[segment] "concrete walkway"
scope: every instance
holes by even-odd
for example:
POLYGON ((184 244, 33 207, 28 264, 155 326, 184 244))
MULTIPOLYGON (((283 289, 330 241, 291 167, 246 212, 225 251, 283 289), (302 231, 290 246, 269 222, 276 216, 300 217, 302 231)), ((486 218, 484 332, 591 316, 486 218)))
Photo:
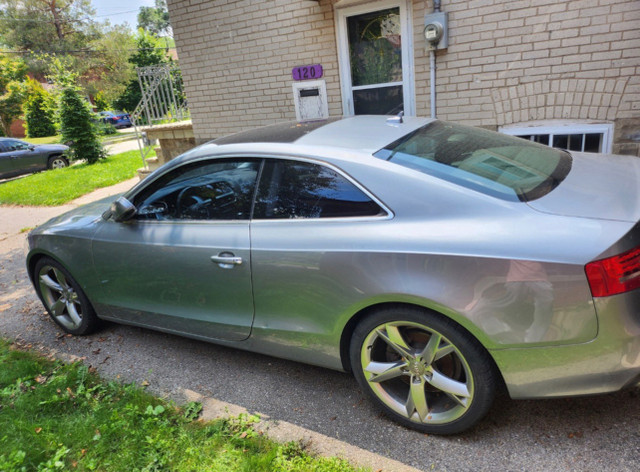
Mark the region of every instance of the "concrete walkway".
MULTIPOLYGON (((35 227, 54 217, 81 205, 113 195, 125 192, 139 181, 138 176, 112 186, 98 189, 64 205, 54 207, 0 206, 0 242, 6 247, 16 248, 20 247, 27 230, 35 227)), ((107 152, 111 155, 138 149, 138 144, 136 140, 128 140, 107 147, 107 152)))

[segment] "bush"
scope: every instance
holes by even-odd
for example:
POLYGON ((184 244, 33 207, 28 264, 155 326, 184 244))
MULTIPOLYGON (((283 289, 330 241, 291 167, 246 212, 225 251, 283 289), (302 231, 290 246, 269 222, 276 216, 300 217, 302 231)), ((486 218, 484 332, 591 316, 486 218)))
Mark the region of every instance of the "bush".
POLYGON ((52 136, 56 134, 54 114, 49 106, 45 90, 35 90, 27 102, 25 108, 25 112, 27 135, 32 138, 52 136))
POLYGON ((98 135, 98 131, 91 121, 92 113, 87 102, 82 99, 77 88, 73 85, 67 83, 62 90, 60 97, 60 119, 63 142, 68 143, 71 149, 66 153, 71 160, 78 160, 85 159, 89 163, 94 163, 107 156, 101 144, 98 135))

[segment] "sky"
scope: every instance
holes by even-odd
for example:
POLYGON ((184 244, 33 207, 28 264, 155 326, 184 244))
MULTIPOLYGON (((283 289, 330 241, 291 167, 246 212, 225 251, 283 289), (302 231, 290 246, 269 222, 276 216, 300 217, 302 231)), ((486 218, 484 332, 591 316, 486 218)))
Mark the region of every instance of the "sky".
POLYGON ((127 22, 134 30, 137 24, 137 15, 138 11, 141 6, 155 6, 154 0, 90 0, 96 12, 97 20, 109 19, 112 24, 122 24, 127 22))

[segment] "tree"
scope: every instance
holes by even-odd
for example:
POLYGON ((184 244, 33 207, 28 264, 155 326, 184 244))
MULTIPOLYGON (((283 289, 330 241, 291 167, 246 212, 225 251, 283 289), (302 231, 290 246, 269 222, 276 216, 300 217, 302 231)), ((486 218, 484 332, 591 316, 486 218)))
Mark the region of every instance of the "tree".
POLYGON ((0 0, 0 37, 3 44, 11 49, 41 53, 52 53, 86 49, 88 42, 97 37, 100 31, 97 23, 92 20, 95 13, 90 0, 0 0))
POLYGON ((26 66, 22 60, 17 60, 4 56, 0 56, 0 124, 4 135, 11 136, 11 125, 22 113, 22 106, 25 96, 26 66))
POLYGON ((60 88, 59 101, 59 117, 63 141, 69 144, 70 148, 66 155, 72 160, 86 160, 91 164, 107 156, 99 139, 97 129, 92 122, 92 113, 89 103, 81 96, 80 89, 77 84, 78 77, 76 73, 69 68, 69 60, 64 58, 52 57, 51 62, 53 73, 49 78, 60 88))
MULTIPOLYGON (((129 62, 135 67, 143 67, 164 64, 169 61, 166 55, 166 50, 161 47, 160 42, 158 38, 140 29, 136 40, 137 52, 130 57, 129 62)), ((133 112, 142 98, 139 81, 135 78, 130 80, 124 92, 118 99, 114 101, 114 107, 129 112, 133 112)))
POLYGON ((25 117, 28 137, 44 137, 56 135, 55 119, 54 118, 55 109, 51 106, 51 96, 38 82, 31 80, 29 87, 29 97, 25 104, 25 117))
POLYGON ((173 35, 172 29, 169 20, 169 14, 167 9, 166 0, 155 0, 155 7, 140 7, 137 18, 138 24, 138 28, 141 28, 157 36, 160 36, 164 34, 172 37, 173 35))
POLYGON ((74 85, 69 84, 62 89, 60 97, 60 121, 63 140, 66 143, 70 143, 70 149, 67 153, 71 160, 80 160, 84 159, 91 164, 96 162, 100 159, 105 158, 106 154, 99 139, 98 133, 96 128, 91 121, 92 115, 89 105, 80 95, 78 87, 74 85))
POLYGON ((85 57, 82 65, 76 69, 80 75, 80 84, 88 94, 95 97, 97 93, 101 92, 107 102, 111 103, 123 93, 128 83, 136 77, 134 68, 129 59, 136 47, 136 38, 129 28, 120 25, 105 29, 103 36, 91 42, 91 48, 93 52, 85 57))

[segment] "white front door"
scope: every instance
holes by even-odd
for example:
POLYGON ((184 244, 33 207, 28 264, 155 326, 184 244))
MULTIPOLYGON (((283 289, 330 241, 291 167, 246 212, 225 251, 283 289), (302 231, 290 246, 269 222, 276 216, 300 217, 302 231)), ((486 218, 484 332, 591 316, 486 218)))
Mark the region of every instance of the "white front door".
POLYGON ((342 89, 343 111, 344 115, 375 114, 396 114, 402 110, 407 115, 415 115, 415 101, 413 87, 413 54, 410 12, 410 2, 403 0, 384 0, 351 7, 339 8, 336 11, 338 49, 342 89))

